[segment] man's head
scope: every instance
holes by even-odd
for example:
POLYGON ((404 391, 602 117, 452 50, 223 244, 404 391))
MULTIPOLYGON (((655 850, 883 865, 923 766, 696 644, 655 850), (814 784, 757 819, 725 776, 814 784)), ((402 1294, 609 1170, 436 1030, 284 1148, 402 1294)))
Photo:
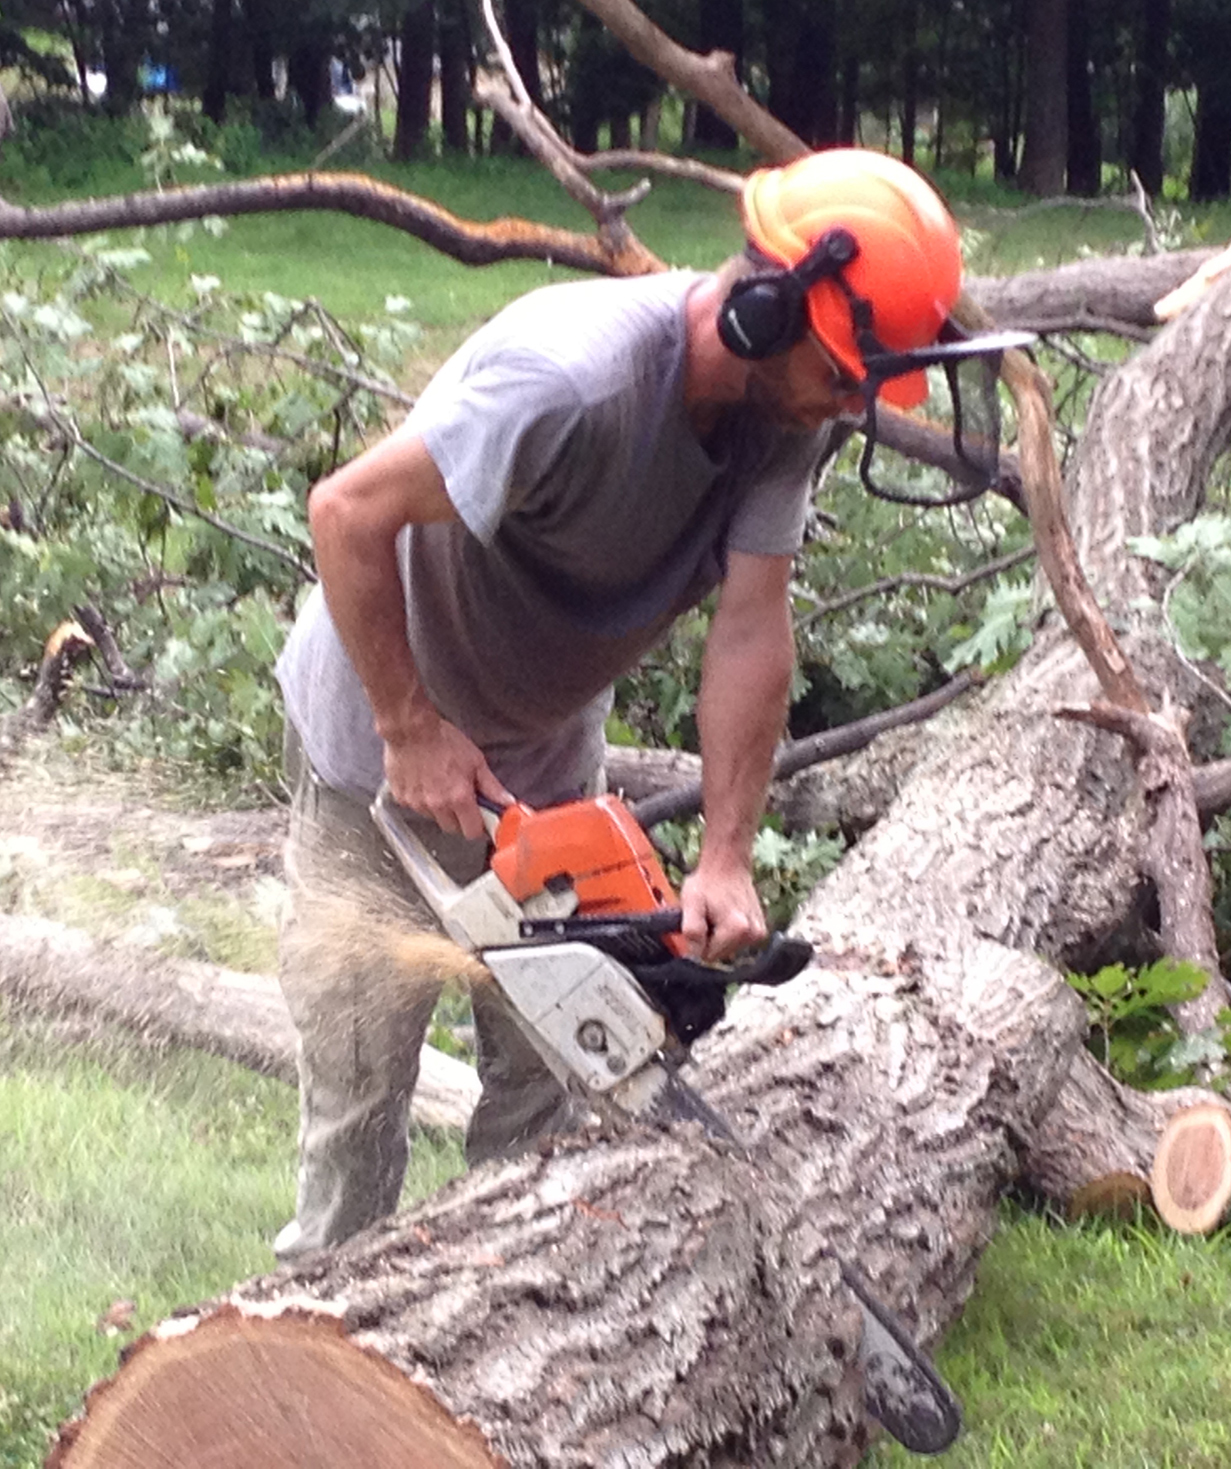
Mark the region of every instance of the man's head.
MULTIPOLYGON (((812 154, 783 167, 761 170, 749 176, 743 191, 744 226, 756 268, 733 283, 719 312, 719 331, 727 348, 755 362, 787 351, 808 332, 819 342, 842 374, 857 384, 868 378, 869 342, 891 355, 929 346, 940 338, 961 288, 960 240, 956 224, 938 195, 920 175, 898 160, 868 149, 836 149, 812 154)), ((901 407, 915 406, 927 393, 922 369, 888 377, 878 390, 882 399, 901 407)))

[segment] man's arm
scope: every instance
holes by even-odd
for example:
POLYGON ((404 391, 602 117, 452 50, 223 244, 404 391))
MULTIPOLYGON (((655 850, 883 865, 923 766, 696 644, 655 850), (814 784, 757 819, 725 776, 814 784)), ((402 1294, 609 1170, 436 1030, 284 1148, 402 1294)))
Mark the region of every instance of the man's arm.
POLYGON ((765 922, 751 876, 751 852, 786 711, 794 654, 788 597, 791 557, 732 553, 706 645, 698 711, 703 763, 705 832, 699 864, 683 886, 684 933, 694 952, 712 960, 765 936, 765 922))
POLYGON ((511 799, 492 773, 479 749, 458 729, 443 719, 425 694, 407 639, 404 597, 396 559, 396 537, 404 526, 457 519, 440 472, 420 438, 404 426, 317 484, 309 499, 309 518, 322 585, 333 623, 372 705, 376 729, 385 746, 385 773, 396 801, 433 818, 444 829, 479 838, 484 832, 475 791, 502 802, 511 799))

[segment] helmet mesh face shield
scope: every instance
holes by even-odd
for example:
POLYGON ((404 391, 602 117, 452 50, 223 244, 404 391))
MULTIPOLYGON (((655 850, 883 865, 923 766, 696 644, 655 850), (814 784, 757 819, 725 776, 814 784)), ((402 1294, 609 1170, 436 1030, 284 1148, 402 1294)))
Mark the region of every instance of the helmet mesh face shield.
POLYGON ((865 412, 864 447, 859 468, 864 487, 882 499, 917 505, 953 505, 973 499, 990 487, 998 477, 1001 424, 999 373, 1004 350, 1027 347, 1034 339, 1031 333, 1007 331, 960 339, 958 327, 951 323, 946 328, 947 341, 908 353, 891 353, 879 350, 870 332, 862 334, 867 375, 861 386, 865 412), (954 454, 962 472, 960 488, 948 495, 929 495, 888 488, 874 467, 880 440, 877 404, 880 386, 897 375, 932 368, 931 377, 938 377, 947 391, 947 412, 954 454))

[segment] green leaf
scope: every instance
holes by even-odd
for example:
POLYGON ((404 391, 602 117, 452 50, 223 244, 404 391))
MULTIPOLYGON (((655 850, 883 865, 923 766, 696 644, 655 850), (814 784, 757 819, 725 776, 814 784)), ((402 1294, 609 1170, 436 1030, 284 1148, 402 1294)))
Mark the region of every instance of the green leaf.
POLYGON ((1127 990, 1130 983, 1129 972, 1122 963, 1103 967, 1090 978, 1090 986, 1094 993, 1105 998, 1109 998, 1127 990))

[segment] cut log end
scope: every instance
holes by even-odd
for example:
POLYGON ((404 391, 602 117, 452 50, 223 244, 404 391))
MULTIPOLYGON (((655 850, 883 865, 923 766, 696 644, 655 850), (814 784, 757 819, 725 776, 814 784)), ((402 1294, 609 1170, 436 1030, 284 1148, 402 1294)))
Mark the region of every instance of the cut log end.
POLYGON ((1156 1208, 1165 1222, 1181 1233, 1207 1233, 1219 1224, 1231 1199, 1231 1113, 1221 1105, 1207 1104, 1179 1111, 1170 1119, 1163 1133, 1151 1172, 1151 1188, 1156 1208))
POLYGON ((506 1462, 491 1450, 473 1424, 457 1423, 435 1395, 347 1337, 340 1318, 317 1309, 287 1309, 276 1315, 252 1314, 254 1307, 227 1306, 208 1316, 169 1321, 135 1345, 117 1374, 91 1391, 82 1416, 62 1429, 45 1469, 170 1469, 187 1464, 209 1464, 221 1469, 286 1469, 307 1464, 372 1469, 502 1469, 506 1462))

